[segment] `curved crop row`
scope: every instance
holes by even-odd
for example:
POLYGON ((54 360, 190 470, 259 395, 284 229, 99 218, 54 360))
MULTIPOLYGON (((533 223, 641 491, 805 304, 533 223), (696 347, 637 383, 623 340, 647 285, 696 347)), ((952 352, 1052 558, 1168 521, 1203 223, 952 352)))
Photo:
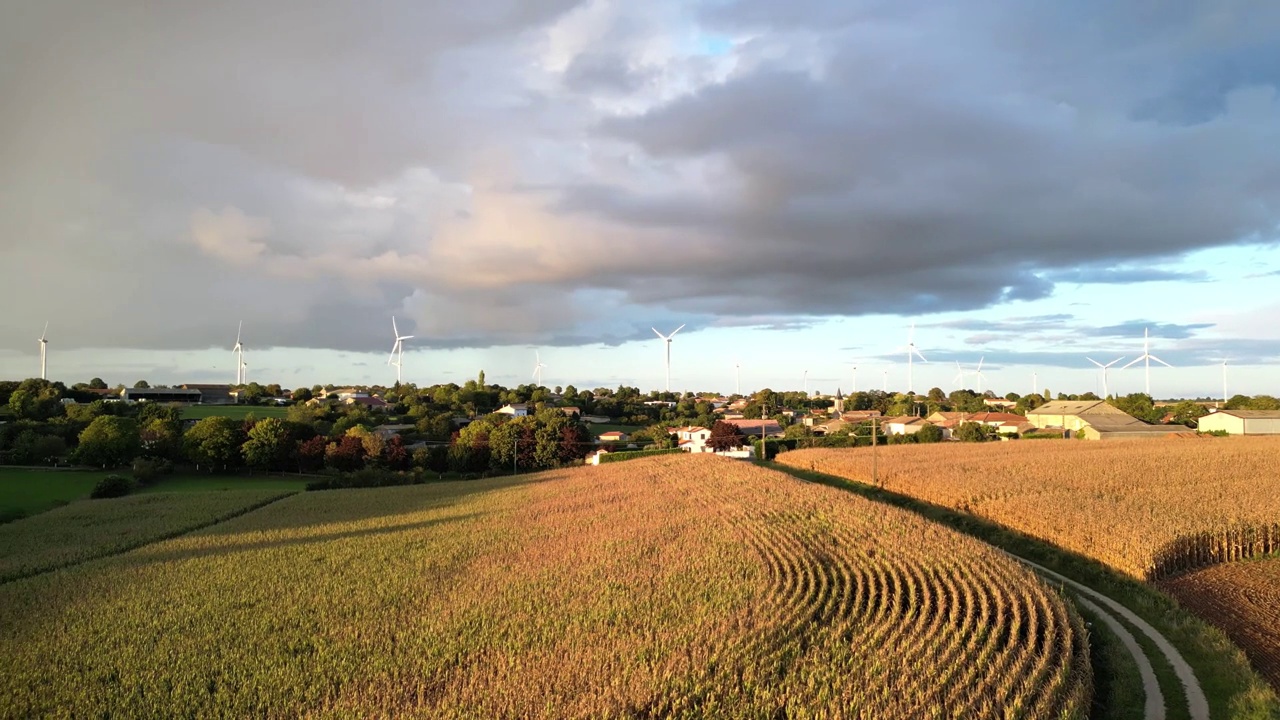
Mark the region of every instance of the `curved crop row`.
POLYGON ((885 448, 796 450, 777 457, 782 464, 865 482, 871 482, 873 453, 878 453, 878 481, 887 489, 985 518, 1100 561, 1138 579, 1153 580, 1208 565, 1280 551, 1280 478, 1273 459, 1280 450, 1280 438, 1252 437, 1186 442, 1142 441, 1005 443, 890 446, 885 448))
POLYGON ((323 716, 468 717, 1084 717, 1092 692, 1086 632, 1070 605, 1034 575, 985 545, 907 513, 733 460, 681 456, 547 473, 528 481, 503 480, 297 495, 210 529, 62 572, 0 585, 0 716, 44 715, 314 717, 323 716))

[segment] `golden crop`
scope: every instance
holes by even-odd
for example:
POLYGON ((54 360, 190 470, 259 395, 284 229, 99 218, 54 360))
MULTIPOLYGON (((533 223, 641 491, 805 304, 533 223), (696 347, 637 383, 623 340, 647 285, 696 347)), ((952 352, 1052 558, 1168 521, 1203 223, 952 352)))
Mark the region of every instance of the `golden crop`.
POLYGON ((1060 595, 1011 560, 985 545, 910 514, 736 461, 712 457, 661 456, 610 466, 559 470, 525 478, 296 495, 205 530, 71 569, 0 585, 0 716, 223 717, 530 717, 1057 718, 1085 716, 1091 698, 1087 640, 1079 618, 1060 595))
MULTIPOLYGON (((1189 569, 1280 550, 1280 438, 1250 437, 1194 440, 1151 440, 1088 442, 1030 441, 982 444, 902 445, 879 448, 879 481, 887 489, 982 517, 1098 560, 1139 579, 1151 580, 1189 569)), ((865 448, 848 450, 798 450, 778 456, 781 463, 870 483, 874 450, 865 448)))
POLYGON ((288 493, 264 490, 139 494, 115 499, 78 501, 32 517, 0 525, 0 582, 119 552, 196 529, 261 506, 288 493))

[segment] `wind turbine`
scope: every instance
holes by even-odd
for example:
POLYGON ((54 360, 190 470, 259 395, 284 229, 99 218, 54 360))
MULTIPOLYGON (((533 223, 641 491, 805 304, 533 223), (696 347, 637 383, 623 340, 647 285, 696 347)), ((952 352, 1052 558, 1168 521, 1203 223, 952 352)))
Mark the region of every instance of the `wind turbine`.
POLYGON ((953 380, 955 382, 957 390, 964 389, 963 383, 964 381, 964 377, 967 373, 963 369, 959 361, 956 361, 957 373, 953 380))
POLYGON ((802 385, 804 394, 807 399, 808 396, 807 385, 807 381, 808 371, 806 368, 803 372, 803 376, 802 385))
POLYGON ((1124 366, 1122 369, 1127 368, 1141 361, 1145 361, 1145 386, 1146 394, 1150 397, 1150 378, 1149 374, 1150 366, 1150 361, 1153 360, 1168 367, 1172 367, 1171 365, 1149 353, 1149 330, 1144 328, 1144 349, 1142 355, 1124 366))
POLYGON ((237 368, 236 385, 243 385, 245 381, 244 372, 245 365, 243 357, 243 353, 244 347, 241 340, 243 321, 240 321, 237 333, 237 339, 232 351, 237 355, 237 368))
POLYGON ((396 366, 397 372, 397 385, 401 384, 402 373, 403 341, 415 337, 411 335, 407 336, 400 336, 394 316, 392 316, 393 332, 395 339, 388 362, 388 365, 396 366))
POLYGON ((1223 386, 1223 407, 1225 407, 1228 401, 1227 388, 1227 369, 1228 359, 1224 357, 1221 362, 1223 386))
POLYGON ((735 394, 741 395, 740 374, 740 362, 735 361, 735 394))
POLYGON ((1103 395, 1104 399, 1110 396, 1107 375, 1107 369, 1124 359, 1123 356, 1104 365, 1086 356, 1087 359, 1101 369, 1102 373, 1103 387, 1103 395))
POLYGON ((1035 394, 1039 392, 1038 387, 1038 373, 1033 372, 1033 383, 1032 394, 1035 394))
POLYGON ((651 328, 656 335, 661 339, 665 341, 666 363, 666 391, 670 393, 670 374, 671 364, 670 360, 672 339, 685 325, 683 324, 668 335, 664 335, 654 328, 651 328))
POLYGON ((41 379, 47 379, 47 336, 48 320, 41 336, 38 341, 40 342, 41 379))
POLYGON ((913 375, 913 356, 919 356, 923 362, 928 362, 926 358, 919 352, 914 343, 914 323, 912 323, 909 330, 908 342, 904 349, 906 353, 908 361, 908 393, 914 396, 913 375))
POLYGON ((240 362, 240 368, 241 384, 247 384, 247 364, 242 359, 240 362))
POLYGON ((533 376, 535 379, 538 387, 542 387, 542 369, 547 366, 540 361, 540 352, 535 351, 536 364, 533 372, 533 376))
POLYGON ((883 372, 882 391, 887 393, 887 381, 889 370, 885 369, 883 372))
POLYGON ((984 374, 981 372, 985 359, 984 355, 980 360, 974 373, 978 381, 977 390, 979 396, 983 396, 983 382, 985 378, 984 374))
POLYGON ((857 390, 857 367, 856 363, 850 363, 851 371, 852 381, 851 390, 851 394, 856 394, 857 390))

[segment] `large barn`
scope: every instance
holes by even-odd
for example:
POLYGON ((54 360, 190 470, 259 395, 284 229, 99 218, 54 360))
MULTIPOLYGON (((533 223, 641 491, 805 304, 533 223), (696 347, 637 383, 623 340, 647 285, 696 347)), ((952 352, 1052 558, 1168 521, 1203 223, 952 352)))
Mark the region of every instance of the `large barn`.
POLYGON ((1068 433, 1092 440, 1166 437, 1170 435, 1181 435, 1194 434, 1194 430, 1181 425, 1150 425, 1101 400, 1091 401, 1053 401, 1027 412, 1026 420, 1039 429, 1060 429, 1068 433))
POLYGON ((1198 424, 1199 430, 1204 432, 1223 431, 1233 435, 1271 435, 1280 434, 1280 410, 1218 410, 1200 418, 1198 424))

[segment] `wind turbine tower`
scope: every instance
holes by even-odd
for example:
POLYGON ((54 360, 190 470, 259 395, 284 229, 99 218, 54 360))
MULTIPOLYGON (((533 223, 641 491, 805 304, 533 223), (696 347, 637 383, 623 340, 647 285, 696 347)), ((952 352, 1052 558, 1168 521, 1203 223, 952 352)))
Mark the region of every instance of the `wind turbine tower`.
POLYGON ((246 366, 244 361, 243 354, 244 347, 241 341, 243 321, 240 321, 237 333, 237 339, 232 351, 237 355, 236 367, 237 365, 236 385, 243 385, 245 382, 245 370, 246 366))
POLYGON ((41 369, 40 374, 40 379, 47 379, 47 336, 48 320, 39 340, 41 369))
POLYGON ((802 385, 804 394, 806 398, 808 397, 807 382, 808 371, 806 368, 803 372, 803 376, 802 385))
POLYGON ((651 328, 656 335, 661 339, 665 341, 665 359, 666 381, 666 391, 670 392, 671 347, 672 339, 685 325, 683 324, 668 335, 664 335, 654 328, 651 328))
POLYGON ((1150 361, 1153 360, 1168 367, 1172 367, 1171 365, 1149 353, 1149 330, 1144 328, 1144 341, 1143 354, 1139 357, 1122 367, 1123 370, 1141 361, 1145 361, 1145 391, 1149 397, 1151 393, 1150 386, 1150 361))
POLYGON ((401 384, 402 375, 403 341, 413 338, 415 336, 400 336, 394 316, 392 316, 394 342, 388 362, 388 365, 392 365, 396 367, 397 371, 397 385, 401 384))
POLYGON ((535 350, 535 367, 533 372, 533 376, 538 387, 542 387, 542 369, 546 367, 540 360, 540 353, 535 350))
POLYGON ((1223 407, 1225 407, 1228 401, 1227 376, 1227 368, 1228 360, 1224 357, 1221 363, 1222 371, 1223 395, 1223 407))
POLYGON ((1095 360, 1086 356, 1089 361, 1101 369, 1103 385, 1103 395, 1104 399, 1110 396, 1108 382, 1108 369, 1117 363, 1123 360, 1123 356, 1104 365, 1095 360))
POLYGON ((741 395, 740 374, 740 362, 735 361, 735 394, 741 395))
POLYGON ((905 348, 908 361, 908 393, 914 396, 913 375, 913 356, 919 356, 923 362, 928 362, 926 358, 919 352, 914 343, 914 323, 912 323, 909 331, 908 342, 905 348))
POLYGON ((851 388, 851 394, 855 394, 857 391, 857 367, 856 363, 850 363, 851 367, 851 379, 852 383, 851 388))

